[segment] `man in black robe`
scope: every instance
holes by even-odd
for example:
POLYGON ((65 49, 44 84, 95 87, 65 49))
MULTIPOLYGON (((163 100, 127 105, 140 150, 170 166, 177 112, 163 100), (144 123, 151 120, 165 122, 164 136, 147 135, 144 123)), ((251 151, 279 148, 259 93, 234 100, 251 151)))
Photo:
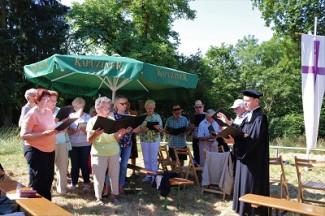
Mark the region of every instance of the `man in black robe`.
POLYGON ((268 209, 265 207, 254 208, 249 204, 239 201, 240 197, 248 193, 266 196, 269 196, 269 141, 267 117, 259 106, 259 97, 263 95, 263 94, 255 90, 244 90, 242 92, 244 96, 244 103, 245 109, 249 112, 246 117, 240 125, 236 125, 234 124, 223 116, 218 114, 219 117, 224 119, 227 124, 237 128, 249 135, 244 138, 238 138, 234 139, 230 135, 230 139, 224 139, 228 143, 234 143, 234 149, 236 160, 236 165, 233 200, 233 209, 240 215, 262 215, 260 216, 268 215, 268 209))

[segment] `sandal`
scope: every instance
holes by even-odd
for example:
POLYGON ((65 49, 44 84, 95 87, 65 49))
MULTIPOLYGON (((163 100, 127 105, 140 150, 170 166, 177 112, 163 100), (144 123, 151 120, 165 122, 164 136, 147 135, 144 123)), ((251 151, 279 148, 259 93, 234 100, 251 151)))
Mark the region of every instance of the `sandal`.
POLYGON ((96 202, 97 205, 103 206, 104 204, 104 203, 101 199, 97 199, 96 202))

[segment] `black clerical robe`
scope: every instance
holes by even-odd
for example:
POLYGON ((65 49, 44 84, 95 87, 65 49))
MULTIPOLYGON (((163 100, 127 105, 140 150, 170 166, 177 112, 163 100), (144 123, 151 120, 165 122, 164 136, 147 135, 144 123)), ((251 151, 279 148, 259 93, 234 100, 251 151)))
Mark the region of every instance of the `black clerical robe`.
POLYGON ((249 203, 239 202, 239 197, 249 193, 260 195, 269 196, 269 141, 267 117, 263 112, 261 108, 258 107, 252 112, 251 119, 248 115, 241 125, 238 126, 233 124, 232 126, 242 130, 250 136, 243 138, 235 139, 234 150, 236 158, 236 165, 233 200, 233 210, 234 210, 241 215, 262 215, 260 216, 268 215, 268 211, 266 207, 252 208, 249 203))

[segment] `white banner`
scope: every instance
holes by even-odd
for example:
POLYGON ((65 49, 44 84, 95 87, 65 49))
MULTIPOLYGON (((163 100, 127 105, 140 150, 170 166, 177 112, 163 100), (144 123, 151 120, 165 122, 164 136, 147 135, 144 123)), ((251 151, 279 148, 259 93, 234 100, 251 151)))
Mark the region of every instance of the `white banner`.
POLYGON ((302 34, 301 44, 302 54, 302 96, 303 102, 304 118, 306 138, 307 148, 308 150, 316 148, 317 139, 319 126, 319 120, 322 103, 325 90, 325 36, 317 36, 302 34))

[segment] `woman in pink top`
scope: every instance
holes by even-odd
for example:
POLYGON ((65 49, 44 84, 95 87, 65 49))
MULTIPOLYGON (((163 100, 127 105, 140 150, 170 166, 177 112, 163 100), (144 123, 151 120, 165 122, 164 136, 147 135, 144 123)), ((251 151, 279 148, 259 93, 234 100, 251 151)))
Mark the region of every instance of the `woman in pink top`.
POLYGON ((24 153, 27 162, 30 166, 30 179, 31 187, 41 195, 51 201, 51 187, 54 175, 54 165, 56 134, 59 132, 55 130, 55 122, 51 110, 47 108, 51 96, 48 90, 44 89, 37 89, 34 100, 35 100, 36 106, 31 109, 26 115, 22 121, 22 123, 20 135, 23 140, 25 140, 24 153))

